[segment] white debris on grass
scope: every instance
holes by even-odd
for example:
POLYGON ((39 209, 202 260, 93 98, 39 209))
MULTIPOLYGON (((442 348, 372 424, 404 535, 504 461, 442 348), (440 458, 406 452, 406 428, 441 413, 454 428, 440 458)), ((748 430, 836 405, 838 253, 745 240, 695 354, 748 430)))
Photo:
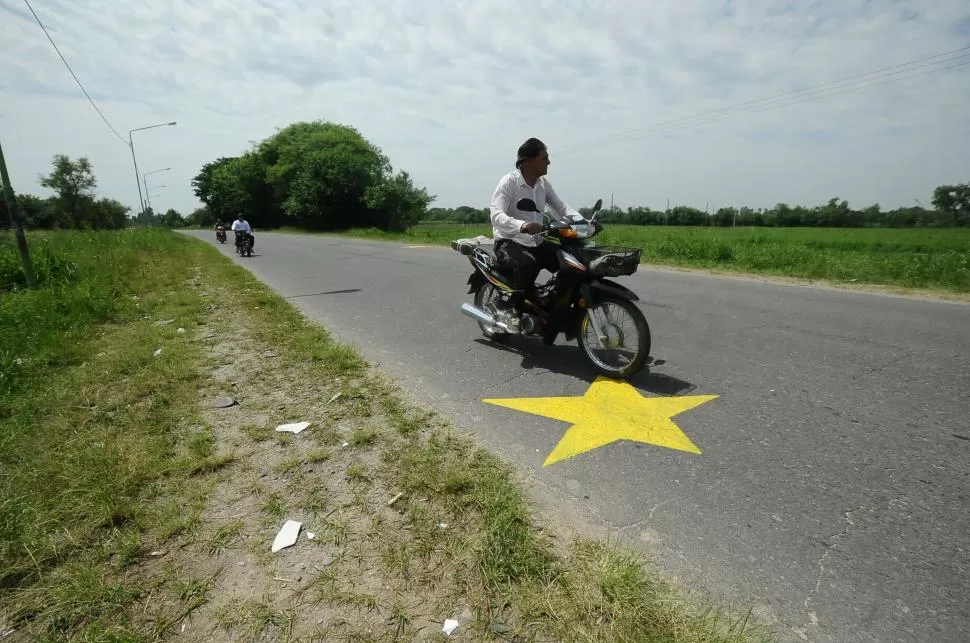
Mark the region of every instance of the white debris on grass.
POLYGON ((298 434, 309 426, 310 422, 305 421, 296 423, 284 424, 277 426, 275 430, 277 432, 289 432, 294 434, 298 434))
POLYGON ((273 553, 277 552, 284 548, 289 547, 295 544, 298 538, 302 523, 300 522, 288 519, 278 533, 273 542, 271 549, 273 553))
POLYGON ((459 621, 452 619, 445 619, 442 630, 445 635, 449 636, 455 632, 459 626, 459 621))

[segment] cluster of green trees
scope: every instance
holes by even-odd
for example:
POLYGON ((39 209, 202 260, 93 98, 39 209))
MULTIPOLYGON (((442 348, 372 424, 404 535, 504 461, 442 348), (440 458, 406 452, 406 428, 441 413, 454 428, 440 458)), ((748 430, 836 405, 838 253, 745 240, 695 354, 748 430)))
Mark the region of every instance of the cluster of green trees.
POLYGON ((256 228, 273 228, 286 225, 308 229, 327 230, 374 227, 386 230, 405 230, 422 219, 434 197, 423 188, 416 187, 406 171, 395 172, 380 148, 368 141, 354 128, 329 122, 314 121, 293 123, 253 146, 249 151, 238 157, 223 157, 204 165, 192 182, 195 194, 205 206, 187 217, 188 224, 210 226, 219 220, 228 223, 241 214, 256 228))
MULTIPOLYGON (((41 185, 52 190, 54 195, 44 198, 24 193, 15 195, 22 224, 26 229, 90 229, 97 230, 120 229, 134 224, 170 227, 180 227, 185 225, 185 220, 176 210, 170 209, 163 214, 156 214, 149 208, 132 219, 128 216, 131 209, 114 199, 106 198, 96 199, 94 195, 97 183, 92 164, 85 156, 74 160, 63 154, 53 156, 51 174, 39 176, 41 185)), ((0 221, 5 222, 9 220, 6 202, 0 198, 0 221)))
MULTIPOLYGON (((970 183, 936 187, 932 199, 933 210, 918 206, 883 211, 877 204, 860 210, 852 209, 846 201, 833 198, 825 204, 814 207, 794 206, 782 203, 768 209, 722 207, 711 213, 688 206, 677 206, 664 211, 642 207, 606 210, 597 219, 607 223, 643 225, 703 226, 832 227, 970 227, 970 183)), ((432 208, 424 220, 433 222, 470 223, 482 224, 489 222, 489 209, 463 206, 456 208, 432 208)), ((580 212, 589 216, 589 208, 580 208, 580 212)))

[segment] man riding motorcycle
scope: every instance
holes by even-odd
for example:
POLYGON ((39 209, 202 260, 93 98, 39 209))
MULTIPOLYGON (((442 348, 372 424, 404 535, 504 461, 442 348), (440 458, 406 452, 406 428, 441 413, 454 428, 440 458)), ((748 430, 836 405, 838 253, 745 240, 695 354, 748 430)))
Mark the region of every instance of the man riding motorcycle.
POLYGON ((518 148, 516 169, 501 178, 493 194, 490 207, 495 253, 500 262, 511 267, 513 272, 512 285, 516 290, 527 291, 513 293, 507 302, 501 304, 508 309, 508 326, 511 332, 518 332, 521 316, 519 309, 528 291, 534 287, 536 279, 543 268, 554 273, 560 269, 555 244, 550 243, 539 234, 543 226, 542 212, 548 203, 561 220, 581 220, 585 218, 561 200, 545 177, 550 161, 546 145, 537 138, 530 138, 518 148), (540 212, 526 212, 516 209, 516 203, 523 198, 532 199, 540 212))
POLYGON ((243 238, 252 231, 250 224, 245 220, 241 214, 240 214, 232 224, 231 228, 235 233, 235 244, 237 251, 241 247, 243 238))

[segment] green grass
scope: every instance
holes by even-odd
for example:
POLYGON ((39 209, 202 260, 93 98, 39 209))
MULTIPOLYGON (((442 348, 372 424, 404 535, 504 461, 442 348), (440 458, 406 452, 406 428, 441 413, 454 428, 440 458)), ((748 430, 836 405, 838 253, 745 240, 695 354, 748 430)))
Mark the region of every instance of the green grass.
POLYGON ((164 231, 29 234, 28 239, 38 263, 62 268, 46 270, 38 288, 27 292, 17 286, 10 270, 12 249, 7 241, 0 249, 0 268, 6 288, 0 292, 0 476, 0 619, 15 627, 25 623, 54 639, 97 637, 111 631, 118 640, 136 637, 131 608, 147 586, 123 573, 151 544, 191 527, 200 513, 208 485, 198 479, 188 482, 194 471, 218 464, 208 430, 190 434, 185 425, 196 403, 197 353, 175 328, 194 328, 204 302, 185 285, 194 252, 187 241, 164 231), (156 326, 156 319, 176 319, 170 326, 156 326))
MULTIPOLYGON (((970 293, 970 229, 827 229, 805 228, 710 228, 614 225, 606 224, 604 232, 595 240, 601 245, 628 245, 643 249, 642 261, 648 263, 820 280, 963 293, 970 293)), ((415 244, 445 245, 453 239, 481 234, 491 236, 490 225, 430 224, 416 225, 409 234, 359 230, 341 233, 353 237, 400 241, 415 244)))

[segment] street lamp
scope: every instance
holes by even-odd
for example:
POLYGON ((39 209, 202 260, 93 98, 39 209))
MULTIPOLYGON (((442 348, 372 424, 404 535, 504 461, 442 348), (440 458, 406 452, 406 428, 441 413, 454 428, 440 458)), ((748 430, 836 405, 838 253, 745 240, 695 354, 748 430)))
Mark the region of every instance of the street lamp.
POLYGON ((141 209, 143 212, 145 208, 145 204, 142 193, 141 184, 134 147, 132 137, 133 132, 165 126, 174 126, 178 123, 174 122, 162 123, 133 129, 129 131, 129 146, 131 150, 136 177, 136 184, 138 188, 141 209))
MULTIPOLYGON (((146 196, 149 190, 147 183, 147 176, 153 174, 168 171, 172 168, 165 168, 157 170, 147 172, 142 175, 142 181, 144 185, 145 191, 146 196)), ((150 208, 150 202, 149 205, 150 208)))
MULTIPOLYGON (((148 208, 150 209, 152 208, 150 200, 151 197, 148 194, 148 189, 146 183, 146 194, 145 194, 147 201, 148 208)), ((155 189, 159 189, 169 187, 166 185, 159 186, 155 186, 155 189)), ((162 193, 156 192, 153 196, 157 197, 162 193)))
MULTIPOLYGON (((160 172, 166 172, 172 168, 168 167, 161 170, 153 170, 150 172, 146 172, 141 175, 141 179, 145 186, 145 198, 148 199, 148 207, 152 207, 152 201, 148 197, 148 174, 157 174, 160 172)), ((144 210, 144 207, 141 208, 144 210)))

